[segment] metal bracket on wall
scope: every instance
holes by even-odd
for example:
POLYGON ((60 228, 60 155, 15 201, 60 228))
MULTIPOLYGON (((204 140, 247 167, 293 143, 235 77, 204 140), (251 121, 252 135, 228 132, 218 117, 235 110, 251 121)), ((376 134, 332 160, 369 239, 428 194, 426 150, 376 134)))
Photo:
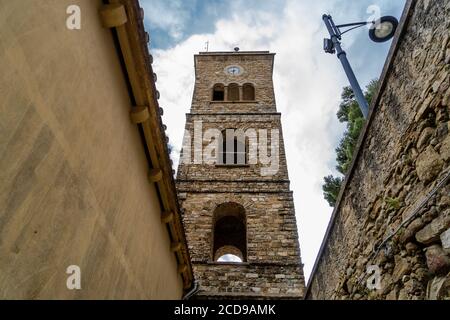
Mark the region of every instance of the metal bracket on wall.
POLYGON ((136 106, 131 109, 130 116, 132 123, 137 124, 143 123, 144 122, 149 119, 150 115, 147 106, 136 106))
POLYGON ((183 264, 179 264, 178 269, 178 273, 182 274, 187 271, 187 265, 183 264))
POLYGON ((180 251, 182 248, 182 244, 179 242, 175 242, 171 244, 171 251, 174 252, 180 251))
POLYGON ((100 10, 100 16, 104 27, 108 28, 112 28, 121 26, 125 24, 128 20, 125 8, 122 4, 110 4, 106 5, 103 5, 100 10))
POLYGON ((161 218, 162 223, 167 224, 173 221, 174 216, 173 212, 169 211, 167 212, 163 212, 161 218))
POLYGON ((161 169, 153 168, 155 169, 150 169, 148 175, 148 179, 150 183, 154 183, 159 182, 162 180, 163 174, 161 169))

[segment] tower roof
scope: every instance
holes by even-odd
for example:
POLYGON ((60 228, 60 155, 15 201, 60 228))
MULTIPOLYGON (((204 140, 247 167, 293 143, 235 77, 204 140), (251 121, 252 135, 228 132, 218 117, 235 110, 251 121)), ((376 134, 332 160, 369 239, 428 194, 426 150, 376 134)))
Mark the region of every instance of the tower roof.
POLYGON ((202 56, 206 55, 214 56, 223 55, 275 55, 275 53, 270 53, 270 51, 224 51, 218 51, 214 52, 199 52, 199 54, 195 56, 202 55, 202 56))

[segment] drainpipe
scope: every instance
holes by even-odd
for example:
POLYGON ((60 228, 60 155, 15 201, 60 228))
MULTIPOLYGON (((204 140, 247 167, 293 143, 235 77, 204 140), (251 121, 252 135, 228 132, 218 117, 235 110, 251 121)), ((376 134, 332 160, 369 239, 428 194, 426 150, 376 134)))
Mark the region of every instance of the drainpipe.
POLYGON ((194 281, 194 286, 192 290, 187 293, 187 294, 183 296, 182 300, 188 300, 193 296, 199 291, 199 288, 198 281, 194 281))

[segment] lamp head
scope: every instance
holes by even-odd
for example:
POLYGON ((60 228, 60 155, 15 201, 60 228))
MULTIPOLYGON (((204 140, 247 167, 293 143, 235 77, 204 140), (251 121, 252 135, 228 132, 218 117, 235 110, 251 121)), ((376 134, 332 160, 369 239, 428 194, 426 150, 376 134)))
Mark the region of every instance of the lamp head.
POLYGON ((324 51, 327 53, 334 54, 335 52, 335 48, 333 43, 331 39, 325 38, 324 41, 324 51))
POLYGON ((372 41, 380 43, 380 42, 384 42, 389 40, 393 37, 398 26, 398 21, 395 17, 389 16, 385 16, 376 21, 375 21, 369 32, 369 36, 372 41))

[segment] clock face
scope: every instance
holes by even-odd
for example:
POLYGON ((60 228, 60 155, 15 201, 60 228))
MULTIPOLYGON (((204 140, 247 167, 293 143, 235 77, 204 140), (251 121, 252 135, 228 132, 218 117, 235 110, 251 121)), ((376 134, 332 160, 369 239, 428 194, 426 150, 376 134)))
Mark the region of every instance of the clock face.
POLYGON ((231 75, 240 75, 242 71, 240 67, 236 66, 231 66, 226 68, 226 72, 231 75))

